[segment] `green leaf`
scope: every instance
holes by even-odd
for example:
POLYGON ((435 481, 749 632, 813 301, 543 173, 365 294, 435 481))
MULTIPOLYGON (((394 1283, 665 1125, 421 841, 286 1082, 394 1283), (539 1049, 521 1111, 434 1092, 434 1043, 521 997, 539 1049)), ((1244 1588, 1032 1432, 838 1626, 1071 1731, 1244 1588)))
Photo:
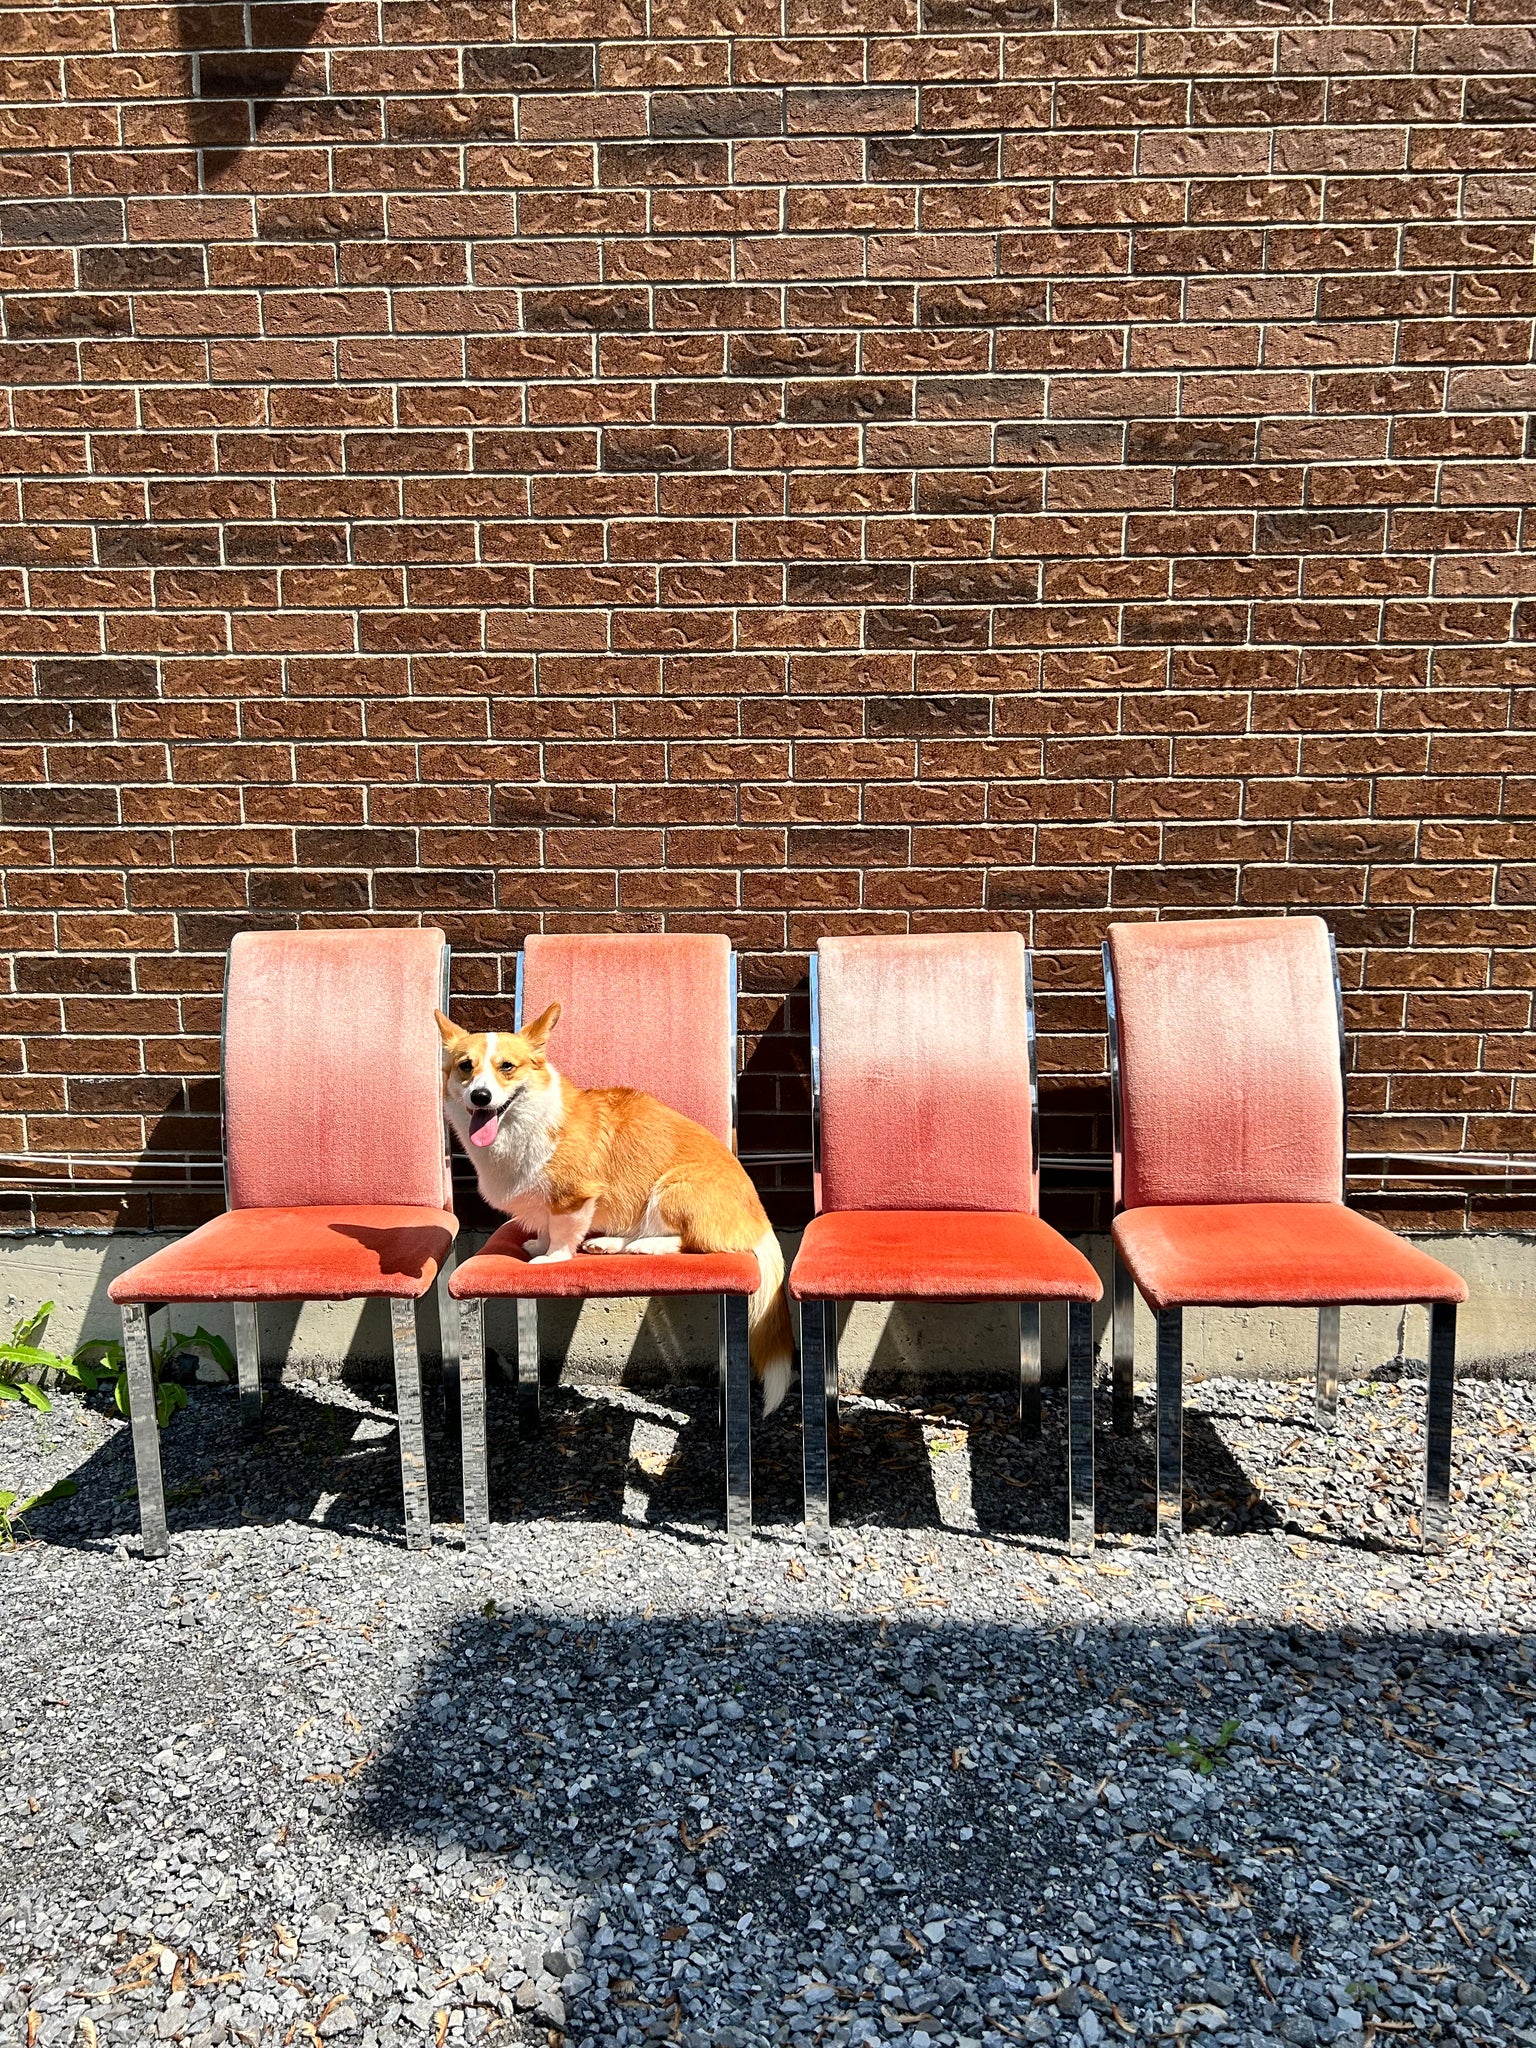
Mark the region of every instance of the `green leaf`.
POLYGON ((58 1481, 54 1485, 23 1502, 15 1512, 19 1518, 38 1508, 75 1495, 79 1490, 77 1482, 72 1479, 66 1478, 58 1481))
POLYGON ((222 1336, 209 1332, 200 1324, 191 1341, 192 1345, 204 1347, 217 1362, 233 1377, 236 1373, 236 1361, 230 1346, 222 1336))
POLYGON ((97 1339, 81 1346, 74 1355, 73 1364, 78 1368, 90 1367, 104 1372, 121 1371, 126 1363, 121 1341, 97 1339))
POLYGON ((30 1342, 41 1335, 56 1305, 49 1300, 30 1315, 19 1318, 13 1326, 12 1333, 13 1341, 25 1343, 30 1342))
POLYGON ((164 1381, 156 1388, 156 1408, 159 1427, 163 1429, 178 1410, 187 1406, 188 1399, 186 1390, 176 1381, 164 1381))
POLYGON ((114 1389, 114 1403, 119 1413, 125 1417, 130 1415, 127 1378, 126 1371, 118 1373, 114 1389))
POLYGON ((39 1411, 44 1413, 51 1412, 52 1404, 48 1396, 41 1387, 31 1382, 22 1382, 17 1390, 22 1399, 39 1411))
POLYGON ((6 1492, 0 1491, 0 1518, 7 1518, 17 1499, 17 1495, 13 1492, 6 1492))
POLYGON ((0 1364, 29 1368, 36 1370, 59 1369, 64 1363, 60 1355, 14 1340, 0 1343, 0 1364))
POLYGON ((0 1400, 16 1400, 22 1398, 20 1386, 0 1379, 0 1400))

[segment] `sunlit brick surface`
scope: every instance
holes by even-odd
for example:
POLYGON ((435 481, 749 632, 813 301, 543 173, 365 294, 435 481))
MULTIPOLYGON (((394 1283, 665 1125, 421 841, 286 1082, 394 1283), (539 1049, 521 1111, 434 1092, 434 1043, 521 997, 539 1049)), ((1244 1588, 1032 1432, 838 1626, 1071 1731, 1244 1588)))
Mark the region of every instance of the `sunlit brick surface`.
MULTIPOLYGON (((743 1147, 761 1154, 806 1147, 804 956, 820 932, 1017 925, 1037 948, 1048 1143, 1081 1154, 1108 1147, 1097 946, 1109 916, 1319 909, 1339 933, 1353 1039, 1356 1148, 1536 1151, 1532 1044, 1536 558, 1531 555, 1536 48, 1528 1, 1264 0, 847 0, 554 0, 255 5, 18 7, 0 13, 0 257, 9 395, 1 598, 6 1148, 137 1155, 215 1149, 218 988, 229 934, 251 923, 429 917, 450 932, 465 1016, 506 1016, 517 939, 540 926, 726 929, 744 956, 743 1147)), ((761 1165, 792 1216, 807 1169, 761 1165)), ((1456 1221, 1462 1201, 1398 1206, 1401 1221, 1456 1221)), ((119 1212, 77 1199, 48 1212, 83 1221, 119 1212)), ((1530 1223, 1530 1212, 1486 1202, 1473 1220, 1530 1223)))

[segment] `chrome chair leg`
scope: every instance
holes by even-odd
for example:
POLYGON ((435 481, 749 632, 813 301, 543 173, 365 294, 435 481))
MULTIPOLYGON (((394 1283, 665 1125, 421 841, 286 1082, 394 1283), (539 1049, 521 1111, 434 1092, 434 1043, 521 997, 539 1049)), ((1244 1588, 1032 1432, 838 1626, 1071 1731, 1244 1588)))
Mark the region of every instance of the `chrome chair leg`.
POLYGON ((241 1418, 247 1429, 256 1430, 261 1426, 263 1402, 261 1339, 259 1305, 254 1302, 236 1302, 232 1304, 235 1335, 235 1349, 241 1418))
POLYGON ((1042 1431, 1041 1400, 1041 1311, 1038 1303, 1022 1303, 1019 1307, 1019 1361, 1018 1422, 1027 1437, 1039 1439, 1042 1431))
POLYGON ((1421 1530, 1423 1548, 1430 1553, 1443 1550, 1446 1543, 1450 1504, 1457 1311, 1455 1303, 1437 1303, 1430 1306, 1426 1474, 1421 1530))
POLYGON ((726 1298, 723 1294, 717 1301, 717 1425, 723 1434, 726 1426, 727 1406, 727 1345, 726 1298))
POLYGON ((1182 1534, 1183 1479, 1182 1468, 1182 1428, 1183 1310, 1171 1307, 1157 1312, 1157 1431, 1156 1532, 1159 1539, 1172 1539, 1182 1534))
POLYGON ((394 1297, 390 1302, 405 1525, 405 1542, 408 1549, 424 1549, 430 1547, 431 1531, 419 1353, 415 1302, 394 1297))
POLYGON ((456 1303, 459 1347, 458 1369, 463 1511, 466 1544, 474 1541, 488 1532, 489 1518, 483 1299, 471 1299, 456 1303))
POLYGON ((440 1365, 439 1386, 445 1425, 450 1434, 459 1426, 461 1409, 459 1376, 461 1347, 459 1305, 449 1292, 449 1282, 457 1260, 457 1247, 451 1244, 440 1266, 433 1293, 431 1306, 440 1365))
POLYGON ((739 1545, 750 1541, 752 1523, 751 1468, 751 1373, 748 1324, 748 1297, 734 1294, 725 1297, 724 1319, 725 1336, 726 1417, 725 1432, 726 1531, 729 1542, 739 1545))
POLYGON ((1316 1402, 1318 1420, 1321 1427, 1331 1431, 1337 1427, 1338 1401, 1338 1370, 1340 1327, 1340 1308, 1336 1305, 1319 1307, 1317 1327, 1316 1402))
POLYGON ((826 1367, 826 1406, 827 1424, 831 1443, 838 1444, 841 1438, 840 1337, 839 1304, 835 1301, 827 1301, 823 1306, 826 1367))
POLYGON ((1068 1540, 1070 1554, 1082 1556, 1092 1553, 1095 1529, 1094 1462, 1094 1370, 1091 1303, 1071 1301, 1068 1308, 1068 1472, 1069 1494, 1068 1540))
POLYGON ((1113 1259, 1112 1329, 1112 1419, 1114 1432, 1119 1435, 1130 1435, 1134 1429, 1134 1289, 1129 1269, 1116 1249, 1113 1259))
POLYGON ((520 1432, 525 1437, 533 1436, 539 1430, 541 1418, 541 1389, 538 1308, 536 1299, 519 1297, 516 1302, 516 1362, 520 1432))
POLYGON ((830 1543, 829 1432, 828 1414, 830 1398, 828 1385, 825 1330, 827 1320, 836 1313, 834 1304, 807 1300, 801 1304, 800 1329, 800 1355, 804 1497, 804 1527, 810 1539, 821 1546, 830 1543))
POLYGON ((134 1304, 122 1308, 123 1343, 129 1398, 131 1431, 137 1479, 142 1551, 145 1558, 162 1558, 168 1554, 169 1542, 159 1440, 149 1326, 152 1307, 134 1304))

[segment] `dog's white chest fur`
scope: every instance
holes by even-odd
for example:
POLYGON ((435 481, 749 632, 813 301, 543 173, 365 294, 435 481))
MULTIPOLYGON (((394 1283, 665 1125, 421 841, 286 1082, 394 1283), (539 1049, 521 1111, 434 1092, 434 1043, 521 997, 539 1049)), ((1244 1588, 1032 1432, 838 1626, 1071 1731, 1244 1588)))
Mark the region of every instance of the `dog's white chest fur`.
POLYGON ((513 1217, 535 1234, 544 1231, 548 1218, 546 1171, 556 1145, 562 1112, 559 1080, 537 1097, 521 1090, 502 1113, 496 1139, 489 1147, 469 1144, 469 1114, 462 1103, 450 1099, 448 1115, 475 1170, 480 1192, 489 1206, 513 1217))

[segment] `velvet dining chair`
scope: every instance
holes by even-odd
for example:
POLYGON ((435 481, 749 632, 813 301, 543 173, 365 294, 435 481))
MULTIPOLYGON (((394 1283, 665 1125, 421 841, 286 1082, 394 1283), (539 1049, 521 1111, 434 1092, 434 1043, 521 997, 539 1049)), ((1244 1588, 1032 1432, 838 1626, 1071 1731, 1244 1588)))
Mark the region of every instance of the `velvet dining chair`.
POLYGON ((1189 1307, 1303 1307, 1318 1312, 1316 1408, 1325 1428, 1336 1422, 1340 1310, 1343 1305, 1424 1303, 1430 1312, 1426 1479, 1421 1534, 1426 1549, 1443 1543, 1449 1499, 1457 1305, 1468 1298, 1465 1280, 1427 1253, 1346 1205, 1345 1038, 1337 960, 1329 928, 1316 916, 1111 924, 1104 947, 1115 1130, 1113 1365, 1116 1428, 1132 1426, 1134 1285, 1156 1314, 1157 1530, 1166 1536, 1182 1529, 1183 1312, 1189 1307))
MULTIPOLYGON (((248 1425, 259 1425, 262 1405, 261 1305, 280 1301, 385 1299, 390 1307, 407 1546, 431 1543, 416 1315, 450 1261, 456 1230, 441 1102, 440 1044, 432 1012, 447 1003, 449 948, 435 928, 242 933, 230 945, 222 1006, 223 1139, 226 1212, 114 1278, 107 1291, 121 1310, 144 1553, 161 1557, 169 1549, 150 1340, 151 1317, 164 1304, 229 1302, 233 1310, 240 1403, 248 1425)), ((451 1360, 453 1318, 441 1317, 445 1356, 451 1360)))
POLYGON ((817 1541, 830 1537, 829 1444, 838 1427, 837 1315, 841 1305, 857 1301, 1004 1302, 1018 1306, 1019 1416, 1029 1434, 1040 1434, 1040 1303, 1065 1300, 1068 1314, 1068 1536, 1074 1553, 1091 1550, 1094 1528, 1092 1307, 1104 1290, 1090 1262, 1040 1217, 1038 1111, 1031 960, 1019 934, 823 938, 810 964, 815 1209, 791 1271, 790 1290, 801 1306, 801 1374, 806 1528, 817 1541))
MULTIPOLYGON (((580 1087, 629 1086, 647 1091, 736 1149, 737 998, 735 958, 724 936, 681 934, 530 935, 518 959, 514 1029, 556 1000, 563 1006, 551 1054, 558 1071, 580 1087)), ((752 1528, 750 1381, 747 1315, 760 1275, 753 1253, 584 1254, 559 1263, 532 1263, 523 1252, 527 1231, 509 1221, 457 1268, 449 1285, 460 1315, 462 1456, 466 1539, 482 1537, 490 1522, 485 1403, 485 1315, 489 1302, 514 1303, 518 1398, 524 1434, 538 1429, 541 1397, 539 1301, 642 1297, 714 1297, 718 1302, 720 1410, 724 1429, 726 1530, 732 1543, 746 1542, 752 1528)))

